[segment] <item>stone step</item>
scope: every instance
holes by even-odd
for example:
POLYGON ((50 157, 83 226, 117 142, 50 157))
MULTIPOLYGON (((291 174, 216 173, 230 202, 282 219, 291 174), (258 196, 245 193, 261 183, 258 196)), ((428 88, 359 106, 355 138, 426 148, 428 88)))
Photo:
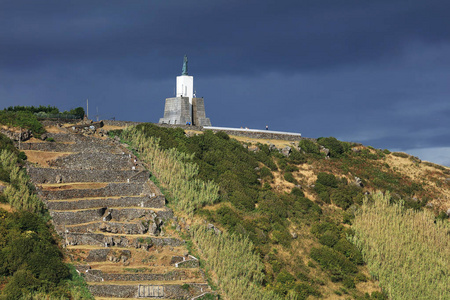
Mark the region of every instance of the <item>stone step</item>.
POLYGON ((78 245, 87 245, 109 247, 131 247, 144 249, 148 249, 153 246, 166 246, 177 247, 185 244, 185 241, 176 238, 166 237, 152 237, 148 235, 127 235, 108 233, 69 233, 62 233, 62 237, 65 241, 65 245, 69 245, 73 246, 78 245))
POLYGON ((144 182, 149 179, 150 173, 144 169, 132 170, 131 166, 128 170, 88 169, 90 170, 82 169, 66 169, 44 168, 36 168, 32 166, 28 166, 28 173, 34 183, 39 184, 65 183, 86 182, 98 182, 99 178, 103 182, 144 182))
MULTIPOLYGON (((96 188, 76 188, 76 185, 64 185, 52 187, 46 186, 39 186, 40 190, 38 191, 39 195, 47 200, 59 200, 79 198, 104 197, 129 196, 137 196, 143 194, 144 190, 144 184, 134 183, 104 183, 102 187, 96 188)), ((102 183, 97 183, 100 185, 102 183)))
POLYGON ((137 298, 155 298, 159 299, 163 298, 170 299, 191 299, 211 290, 206 283, 184 283, 180 282, 180 284, 165 284, 149 282, 144 282, 139 284, 131 283, 111 284, 111 282, 103 282, 99 283, 89 283, 88 288, 95 297, 102 297, 137 298))
POLYGON ((72 225, 92 222, 127 221, 127 222, 138 219, 148 220, 146 221, 155 220, 157 217, 163 220, 166 219, 171 219, 173 216, 173 211, 169 209, 162 209, 158 210, 147 208, 139 208, 105 207, 95 209, 86 209, 71 211, 59 211, 51 210, 50 214, 55 225, 72 225))
POLYGON ((64 169, 89 170, 93 169, 100 170, 131 170, 133 166, 137 166, 134 161, 134 156, 130 154, 116 154, 104 152, 101 153, 97 152, 81 152, 62 157, 57 158, 54 160, 49 162, 49 166, 55 168, 64 169))
POLYGON ((162 195, 155 195, 153 192, 151 195, 141 196, 127 196, 119 197, 97 198, 69 199, 71 200, 51 200, 46 202, 48 209, 53 210, 65 210, 86 209, 90 208, 113 207, 130 207, 155 208, 163 208, 165 205, 165 197, 162 195))

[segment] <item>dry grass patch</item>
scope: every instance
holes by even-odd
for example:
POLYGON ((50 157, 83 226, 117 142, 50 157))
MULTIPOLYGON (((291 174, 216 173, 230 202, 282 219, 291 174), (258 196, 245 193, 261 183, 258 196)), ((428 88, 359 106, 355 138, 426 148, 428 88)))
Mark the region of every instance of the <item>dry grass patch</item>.
POLYGON ((64 128, 61 128, 57 126, 46 126, 44 127, 47 132, 52 133, 66 133, 66 132, 64 128))
POLYGON ((73 189, 97 189, 104 188, 110 183, 99 183, 95 182, 93 183, 77 183, 57 184, 41 184, 37 186, 40 188, 46 191, 68 190, 73 189))
POLYGON ((9 204, 4 203, 0 203, 0 209, 1 209, 5 210, 9 212, 13 212, 14 210, 14 208, 9 204))
POLYGON ((123 126, 109 125, 105 125, 101 128, 108 131, 113 130, 120 130, 125 128, 128 126, 123 126))
POLYGON ((75 153, 71 152, 47 152, 45 151, 27 150, 22 151, 27 155, 27 160, 32 163, 35 163, 42 167, 49 167, 49 162, 57 159, 63 157, 68 156, 75 153))

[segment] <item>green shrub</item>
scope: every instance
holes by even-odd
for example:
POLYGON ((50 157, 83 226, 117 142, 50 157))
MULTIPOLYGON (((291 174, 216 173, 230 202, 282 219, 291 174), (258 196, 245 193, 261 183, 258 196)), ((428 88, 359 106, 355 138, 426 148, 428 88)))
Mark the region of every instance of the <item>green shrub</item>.
POLYGON ((271 179, 275 177, 273 175, 269 168, 265 167, 262 167, 260 171, 260 175, 262 179, 269 178, 271 179))
POLYGON ((307 139, 302 139, 299 143, 299 147, 304 151, 307 153, 314 154, 320 154, 320 150, 319 145, 312 141, 307 139))
POLYGON ((12 127, 20 127, 23 129, 30 129, 36 137, 40 137, 41 134, 45 132, 45 130, 41 123, 39 122, 34 114, 28 111, 21 111, 15 112, 2 110, 4 111, 0 111, 0 124, 6 125, 12 127))
POLYGON ((289 161, 295 164, 301 164, 306 162, 306 158, 304 154, 299 151, 293 148, 289 156, 289 161))
POLYGON ((295 281, 295 277, 291 274, 285 270, 282 270, 276 277, 276 281, 281 283, 283 284, 290 283, 295 281))
POLYGON ((284 179, 289 182, 293 183, 297 183, 296 179, 293 176, 291 172, 285 172, 284 175, 284 179))
POLYGON ((321 184, 324 186, 330 187, 333 188, 337 188, 338 186, 338 181, 334 174, 329 173, 321 172, 320 172, 317 177, 316 184, 321 184))
POLYGON ((340 207, 345 210, 350 207, 353 203, 353 195, 346 189, 336 189, 331 195, 331 199, 333 203, 339 207, 340 207))
POLYGON ((392 152, 391 154, 394 156, 404 158, 408 158, 409 156, 408 154, 401 152, 392 152))
POLYGON ((338 252, 326 246, 322 246, 321 248, 312 248, 310 252, 310 257, 319 263, 323 269, 328 271, 335 276, 335 279, 340 280, 344 279, 344 275, 353 275, 357 273, 357 267, 341 253, 338 252))
POLYGON ((341 156, 345 151, 345 149, 343 143, 337 140, 336 138, 332 137, 328 137, 326 138, 322 137, 317 139, 318 144, 330 150, 330 157, 336 158, 341 156))

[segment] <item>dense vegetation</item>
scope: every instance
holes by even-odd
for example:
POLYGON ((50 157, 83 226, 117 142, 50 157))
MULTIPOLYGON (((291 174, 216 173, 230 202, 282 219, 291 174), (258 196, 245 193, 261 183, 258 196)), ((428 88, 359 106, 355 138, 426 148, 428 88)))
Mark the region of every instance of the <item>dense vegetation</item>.
POLYGON ((82 281, 73 269, 62 261, 63 256, 57 242, 56 235, 48 221, 49 217, 42 203, 34 193, 34 188, 30 183, 22 164, 25 156, 16 150, 8 138, 0 133, 0 180, 7 186, 0 195, 0 202, 9 203, 14 210, 10 212, 0 209, 0 284, 4 285, 0 295, 0 299, 92 299, 82 281))
MULTIPOLYGON (((211 196, 211 201, 194 202, 194 206, 184 211, 204 218, 226 229, 228 233, 227 238, 233 240, 239 236, 245 240, 251 241, 265 267, 263 281, 246 282, 251 285, 260 283, 266 286, 266 291, 288 299, 305 299, 310 295, 320 296, 320 286, 325 282, 314 275, 315 261, 322 267, 322 275, 343 287, 335 293, 350 293, 356 298, 372 297, 357 291, 356 283, 368 280, 360 271, 358 266, 363 263, 360 251, 346 239, 346 235, 351 233, 341 225, 342 219, 337 219, 330 215, 324 215, 320 206, 306 197, 301 189, 295 187, 288 193, 280 193, 273 190, 271 184, 274 179, 274 172, 282 173, 284 177, 297 171, 299 166, 311 158, 323 158, 318 144, 308 141, 314 153, 303 153, 294 149, 289 157, 283 156, 279 151, 259 143, 256 151, 250 151, 239 142, 222 133, 207 131, 200 135, 187 137, 181 129, 162 128, 151 124, 142 124, 122 134, 144 158, 158 158, 173 152, 180 166, 176 167, 173 163, 162 163, 156 170, 154 161, 147 160, 158 176, 162 169, 180 170, 183 163, 197 173, 187 177, 188 181, 197 178, 209 183, 214 182, 219 186, 218 198, 211 196), (319 245, 309 250, 310 254, 308 266, 293 245, 298 245, 291 231, 293 226, 311 228, 311 238, 319 245), (214 210, 201 207, 214 202, 219 203, 214 210), (159 149, 156 155, 146 156, 150 149, 159 149), (287 251, 288 257, 280 254, 287 251)), ((331 174, 319 175, 317 185, 323 185, 322 191, 319 187, 317 192, 327 192, 329 197, 324 196, 324 203, 332 201, 345 209, 362 199, 363 195, 362 189, 349 184, 331 174)), ((209 253, 208 260, 219 260, 222 254, 197 241, 201 250, 209 253)), ((232 274, 240 264, 238 260, 232 259, 221 268, 232 274)), ((162 180, 166 191, 173 194, 179 188, 170 187, 170 179, 175 173, 162 180)), ((337 147, 341 142, 333 139, 325 139, 324 143, 329 147, 337 147), (331 144, 326 144, 327 140, 331 140, 331 144)), ((227 296, 235 298, 223 283, 218 283, 227 296)), ((342 156, 351 147, 343 146, 342 151, 338 149, 334 153, 342 156)), ((372 298, 383 298, 382 293, 374 292, 372 298)), ((346 222, 352 221, 350 213, 346 222)), ((217 267, 210 267, 218 274, 217 267)), ((171 200, 178 204, 179 199, 171 200)), ((191 192, 197 190, 191 187, 191 192)))
POLYGON ((417 211, 405 208, 402 202, 392 204, 390 195, 378 193, 370 200, 365 200, 362 208, 356 215, 353 227, 355 233, 353 240, 362 250, 365 259, 368 263, 371 274, 380 281, 390 298, 395 299, 450 299, 450 240, 448 235, 450 228, 448 221, 435 220, 435 216, 428 211, 417 211))
POLYGON ((25 129, 29 129, 37 137, 38 137, 45 132, 45 129, 34 114, 28 111, 8 111, 4 110, 0 112, 0 124, 5 125, 11 127, 15 127, 25 129))
POLYGON ((39 118, 49 118, 70 119, 82 119, 85 114, 84 108, 80 107, 66 111, 61 112, 57 107, 48 105, 49 106, 44 106, 40 105, 39 107, 29 106, 11 106, 3 110, 5 111, 12 112, 29 112, 35 115, 39 118))

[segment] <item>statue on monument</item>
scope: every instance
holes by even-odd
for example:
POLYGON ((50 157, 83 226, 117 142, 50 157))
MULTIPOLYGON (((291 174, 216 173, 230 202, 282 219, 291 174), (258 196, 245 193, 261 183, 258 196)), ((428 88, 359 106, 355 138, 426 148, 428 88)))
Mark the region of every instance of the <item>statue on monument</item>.
POLYGON ((184 58, 182 71, 182 75, 188 75, 188 60, 187 55, 184 55, 184 58))

